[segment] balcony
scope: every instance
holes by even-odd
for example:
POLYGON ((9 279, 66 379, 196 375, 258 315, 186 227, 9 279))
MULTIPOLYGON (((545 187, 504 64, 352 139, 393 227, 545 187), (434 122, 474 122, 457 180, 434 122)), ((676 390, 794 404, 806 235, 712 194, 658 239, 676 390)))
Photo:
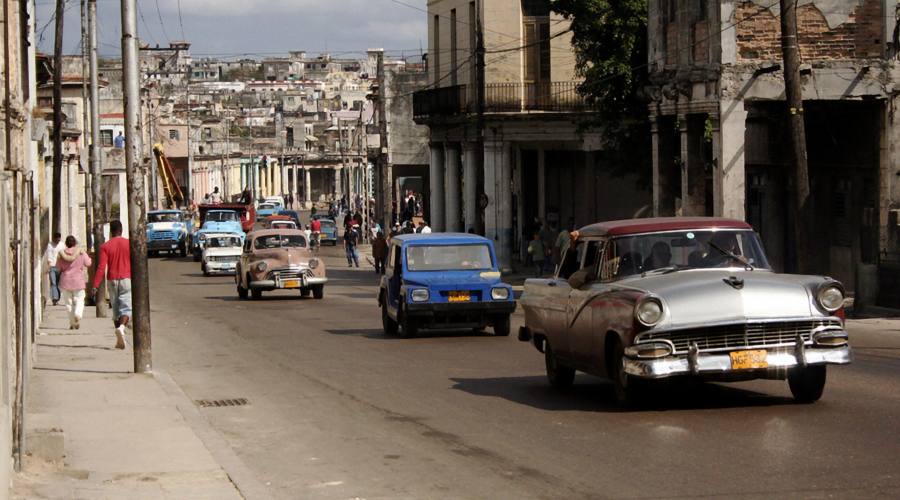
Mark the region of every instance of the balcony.
MULTIPOLYGON (((584 97, 577 92, 580 81, 563 82, 513 83, 490 83, 485 85, 485 113, 567 112, 576 112, 585 111, 589 109, 584 97)), ((425 119, 470 114, 477 112, 475 96, 469 94, 465 85, 417 91, 413 94, 414 119, 425 119)))

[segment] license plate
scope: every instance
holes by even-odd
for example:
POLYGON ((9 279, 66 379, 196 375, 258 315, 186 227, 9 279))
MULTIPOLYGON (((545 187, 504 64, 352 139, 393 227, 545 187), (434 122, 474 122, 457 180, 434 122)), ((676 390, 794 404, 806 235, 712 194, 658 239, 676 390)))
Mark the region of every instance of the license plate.
POLYGON ((282 283, 282 287, 285 288, 300 288, 301 286, 301 281, 296 279, 291 279, 289 280, 284 280, 282 283))
POLYGON ((449 295, 449 302, 466 302, 470 301, 470 296, 469 292, 465 291, 452 291, 449 295))
POLYGON ((767 368, 768 366, 766 350, 746 350, 731 352, 730 354, 732 369, 754 369, 767 368))

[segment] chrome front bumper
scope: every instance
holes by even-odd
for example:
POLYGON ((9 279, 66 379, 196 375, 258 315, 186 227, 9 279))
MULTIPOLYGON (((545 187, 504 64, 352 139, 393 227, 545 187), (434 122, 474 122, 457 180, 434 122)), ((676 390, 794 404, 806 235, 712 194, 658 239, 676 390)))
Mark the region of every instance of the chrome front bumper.
POLYGON ((705 353, 701 352, 684 355, 674 355, 656 359, 644 359, 624 358, 624 366, 626 373, 635 377, 652 379, 683 375, 708 375, 749 372, 791 368, 799 366, 829 364, 849 364, 852 359, 852 350, 850 346, 820 348, 804 344, 800 349, 792 346, 767 349, 766 359, 769 367, 746 370, 733 369, 729 352, 705 353))
MULTIPOLYGON (((282 288, 280 280, 259 280, 253 281, 249 285, 251 289, 266 289, 273 290, 282 288)), ((302 288, 305 288, 309 286, 320 285, 326 284, 328 280, 326 277, 311 277, 307 278, 302 278, 303 283, 302 288)))
POLYGON ((212 273, 234 273, 236 270, 236 262, 206 262, 205 265, 207 272, 212 273))

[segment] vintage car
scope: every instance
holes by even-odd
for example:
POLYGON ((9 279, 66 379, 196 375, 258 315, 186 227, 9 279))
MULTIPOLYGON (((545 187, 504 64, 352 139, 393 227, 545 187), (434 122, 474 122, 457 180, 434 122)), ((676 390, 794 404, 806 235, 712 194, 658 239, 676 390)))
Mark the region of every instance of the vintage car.
POLYGON ((243 224, 239 212, 232 209, 208 209, 200 213, 202 224, 200 229, 194 232, 192 245, 194 261, 198 262, 202 259, 202 254, 208 234, 219 233, 229 233, 244 234, 243 224))
POLYGON ((786 380, 796 401, 811 402, 820 399, 826 382, 826 364, 849 364, 852 353, 843 324, 844 289, 840 283, 828 277, 782 274, 771 271, 758 236, 746 222, 721 218, 677 217, 604 222, 588 226, 572 234, 572 239, 553 278, 526 280, 521 304, 525 313, 525 324, 519 331, 519 340, 530 341, 544 354, 547 375, 552 386, 571 385, 576 370, 612 379, 618 401, 626 406, 639 400, 652 380, 683 376, 719 381, 738 381, 758 378, 786 380))
POLYGON ((299 229, 298 226, 290 216, 276 215, 271 215, 255 223, 253 227, 253 231, 265 229, 299 229))
POLYGON ((491 325, 495 335, 506 336, 510 333, 510 317, 516 306, 511 286, 502 282, 492 241, 477 235, 448 233, 402 235, 392 238, 385 275, 381 279, 378 297, 385 334, 391 335, 399 333, 405 337, 415 336, 420 329, 471 329, 480 330, 491 325))
POLYGON ((311 292, 316 299, 324 298, 324 287, 328 280, 324 262, 311 254, 306 237, 303 231, 292 229, 270 229, 250 232, 247 236, 235 275, 238 296, 243 300, 249 295, 256 299, 260 298, 263 292, 282 289, 292 289, 299 290, 301 296, 308 296, 311 292))
POLYGON ((205 276, 216 274, 233 274, 242 253, 242 249, 243 235, 236 233, 211 233, 206 235, 201 262, 201 269, 205 276))
POLYGON ((288 217, 295 222, 298 228, 302 227, 301 226, 301 221, 299 212, 294 210, 286 209, 282 209, 277 212, 277 215, 284 216, 288 217))
POLYGON ((257 208, 257 220, 262 220, 270 216, 275 214, 281 207, 275 203, 265 202, 261 202, 257 208))
POLYGON ((334 220, 329 218, 319 217, 317 219, 321 224, 321 230, 319 240, 321 244, 329 243, 333 246, 336 246, 338 241, 338 235, 337 226, 334 220))
POLYGON ((148 254, 152 256, 161 251, 172 253, 178 252, 182 257, 186 257, 191 234, 191 222, 180 210, 160 210, 147 212, 147 244, 148 254))

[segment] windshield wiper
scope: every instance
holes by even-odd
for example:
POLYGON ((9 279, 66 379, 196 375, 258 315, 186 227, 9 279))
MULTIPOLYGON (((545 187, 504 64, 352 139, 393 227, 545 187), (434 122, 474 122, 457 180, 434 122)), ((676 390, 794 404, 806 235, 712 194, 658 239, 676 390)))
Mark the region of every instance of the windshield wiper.
POLYGON ((738 255, 724 249, 714 242, 710 241, 709 243, 710 247, 712 247, 731 259, 743 265, 748 270, 753 271, 755 268, 746 260, 742 257, 738 255))
POLYGON ((671 273, 676 272, 683 268, 676 265, 668 266, 649 270, 643 272, 641 276, 645 276, 649 274, 667 274, 671 273))

